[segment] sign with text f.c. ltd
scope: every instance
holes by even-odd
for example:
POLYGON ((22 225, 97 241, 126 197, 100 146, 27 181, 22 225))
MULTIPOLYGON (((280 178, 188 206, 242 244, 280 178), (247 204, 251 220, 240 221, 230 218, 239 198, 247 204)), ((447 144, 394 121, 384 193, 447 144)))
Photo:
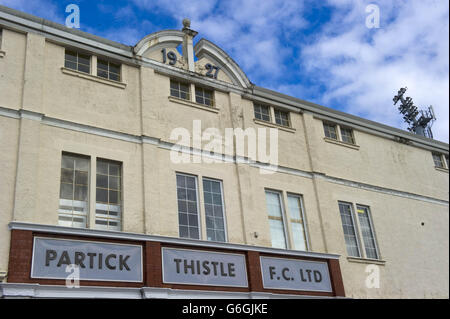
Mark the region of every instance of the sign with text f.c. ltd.
POLYGON ((142 246, 138 245, 122 244, 88 241, 35 237, 34 240, 31 274, 31 278, 61 279, 65 279, 70 275, 66 270, 67 266, 76 266, 79 271, 79 280, 102 281, 143 282, 142 250, 142 246))

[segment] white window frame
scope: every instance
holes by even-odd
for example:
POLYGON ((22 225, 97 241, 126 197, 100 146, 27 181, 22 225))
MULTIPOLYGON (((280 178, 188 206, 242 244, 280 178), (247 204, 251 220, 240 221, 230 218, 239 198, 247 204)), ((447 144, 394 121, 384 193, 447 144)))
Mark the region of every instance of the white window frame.
POLYGON ((322 123, 322 128, 324 136, 325 139, 339 142, 344 144, 349 145, 357 146, 356 138, 354 132, 355 131, 352 127, 346 126, 342 126, 339 124, 332 122, 323 120, 322 123), (335 126, 336 132, 336 139, 326 136, 325 131, 324 125, 335 126), (346 129, 351 131, 351 135, 353 140, 353 143, 351 143, 347 142, 342 139, 342 134, 341 129, 346 129))
POLYGON ((348 257, 355 258, 375 260, 382 260, 380 252, 374 224, 372 216, 372 211, 370 206, 365 204, 355 203, 344 201, 338 201, 338 206, 340 203, 345 204, 350 206, 352 220, 353 222, 356 239, 360 258, 358 257, 348 255, 347 248, 346 251, 348 257), (356 216, 358 207, 367 208, 368 212, 368 216, 371 229, 373 236, 375 248, 377 255, 377 259, 369 258, 367 256, 366 249, 359 219, 357 215, 356 216))
MULTIPOLYGON (((379 250, 377 238, 374 225, 373 223, 371 210, 369 205, 365 205, 356 203, 355 206, 355 214, 358 214, 357 209, 358 211, 358 207, 364 208, 367 209, 369 224, 370 222, 370 229, 372 233, 377 257, 375 260, 381 260, 380 252, 379 250)), ((362 258, 370 259, 374 259, 367 257, 367 255, 366 248, 364 242, 364 238, 362 233, 362 229, 360 223, 358 215, 356 215, 357 219, 358 227, 359 232, 358 233, 361 239, 361 241, 364 253, 364 257, 362 258)))
MULTIPOLYGON (((295 193, 290 192, 286 192, 286 199, 288 200, 289 196, 298 198, 300 203, 300 215, 302 219, 304 232, 305 240, 306 251, 310 251, 310 243, 309 239, 308 226, 306 218, 305 210, 303 200, 303 195, 295 193)), ((286 209, 288 217, 290 234, 290 241, 292 241, 292 244, 291 249, 296 250, 294 242, 294 234, 292 230, 292 219, 292 215, 289 208, 289 202, 287 202, 287 209, 286 209)))
MULTIPOLYGON (((291 238, 286 223, 287 218, 286 213, 283 192, 281 191, 268 188, 265 188, 264 190, 266 205, 266 215, 269 221, 271 219, 269 213, 267 209, 267 198, 266 194, 269 192, 270 193, 277 194, 279 198, 281 211, 281 219, 283 226, 286 250, 290 250, 291 248, 291 238)), ((269 225, 269 235, 270 233, 270 223, 269 225)))
POLYGON ((193 177, 195 181, 196 193, 197 210, 198 228, 199 238, 181 237, 180 234, 180 225, 178 220, 178 234, 179 238, 183 238, 197 240, 202 240, 203 236, 202 234, 201 213, 200 206, 199 193, 199 189, 198 176, 196 175, 180 172, 175 172, 176 193, 177 213, 177 219, 179 218, 178 197, 178 185, 176 180, 176 176, 180 175, 181 176, 193 177))
MULTIPOLYGON (((216 182, 219 182, 220 186, 221 193, 222 207, 223 221, 224 225, 225 241, 223 242, 228 242, 228 232, 226 214, 226 209, 225 205, 224 196, 223 181, 221 180, 208 177, 202 177, 202 182, 205 180, 216 182)), ((204 197, 204 190, 202 185, 203 200, 203 204, 205 211, 205 223, 206 223, 206 211, 204 197)), ((205 233, 207 237, 207 229, 206 224, 205 225, 205 233)))

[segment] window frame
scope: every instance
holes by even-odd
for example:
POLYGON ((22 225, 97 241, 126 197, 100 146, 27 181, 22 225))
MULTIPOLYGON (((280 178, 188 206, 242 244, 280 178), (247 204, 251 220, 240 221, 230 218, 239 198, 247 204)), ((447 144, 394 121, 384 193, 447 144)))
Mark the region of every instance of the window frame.
POLYGON ((274 108, 274 114, 275 124, 285 127, 291 127, 290 113, 289 111, 285 111, 280 109, 274 108), (284 118, 280 117, 281 123, 278 123, 277 120, 277 112, 279 112, 281 116, 281 114, 286 114, 286 117, 287 125, 283 124, 283 119, 284 118))
MULTIPOLYGON (((303 195, 290 192, 286 192, 286 196, 288 200, 289 201, 289 197, 297 197, 299 201, 300 205, 299 204, 300 212, 300 216, 302 220, 303 229, 304 233, 303 234, 305 242, 305 246, 306 250, 304 251, 310 251, 310 247, 309 236, 305 211, 303 200, 303 195)), ((289 249, 292 249, 297 251, 301 251, 303 250, 296 249, 295 244, 294 233, 292 227, 292 223, 296 223, 297 222, 293 222, 292 214, 290 209, 289 206, 289 202, 287 204, 287 209, 289 216, 288 215, 289 224, 291 232, 292 247, 289 249)))
POLYGON ((185 82, 179 80, 174 78, 170 78, 169 85, 169 96, 185 101, 191 101, 192 94, 191 91, 191 86, 189 83, 185 82), (186 86, 187 88, 187 92, 185 92, 180 89, 181 85, 181 84, 186 86), (178 87, 175 89, 172 88, 172 83, 176 83, 178 87), (178 95, 174 95, 172 94, 172 90, 176 90, 177 93, 178 91, 178 95), (181 97, 181 92, 186 93, 186 98, 181 97))
POLYGON ((121 63, 117 63, 110 60, 97 57, 96 75, 99 77, 112 81, 118 82, 122 82, 122 65, 121 63), (113 64, 117 66, 118 66, 119 72, 120 73, 111 72, 110 69, 110 65, 113 64), (100 63, 108 65, 107 66, 107 70, 102 69, 98 68, 100 63), (107 73, 107 77, 106 77, 99 75, 99 70, 107 73), (118 75, 118 80, 114 79, 111 79, 110 75, 113 74, 118 75))
POLYGON ((269 220, 273 219, 274 220, 278 220, 275 216, 271 216, 269 213, 267 204, 267 193, 269 193, 276 194, 278 197, 280 205, 280 209, 281 221, 282 225, 285 244, 285 248, 275 247, 273 246, 272 237, 270 229, 270 222, 269 225, 269 231, 271 242, 272 247, 275 248, 289 250, 291 249, 290 239, 286 221, 287 219, 283 196, 283 192, 281 191, 268 188, 264 188, 265 193, 266 215, 268 219, 269 220))
MULTIPOLYGON (((91 163, 91 157, 86 155, 66 152, 62 152, 61 154, 59 182, 60 188, 59 196, 58 213, 58 225, 68 227, 75 228, 90 229, 90 217, 91 213, 90 206, 91 198, 90 194, 91 190, 91 176, 92 172, 91 163), (87 181, 86 188, 87 186, 86 195, 86 212, 83 214, 74 214, 73 205, 73 201, 75 201, 75 175, 73 176, 72 187, 72 204, 71 219, 72 225, 70 226, 59 223, 60 214, 69 215, 65 213, 60 211, 61 207, 61 200, 69 200, 61 197, 61 190, 63 182, 62 180, 63 178, 62 173, 63 169, 68 169, 63 167, 63 160, 64 156, 69 157, 76 159, 82 159, 87 161, 87 181), (75 217, 78 215, 84 217, 85 221, 85 225, 82 227, 74 226, 73 221, 74 215, 75 217)), ((75 165, 73 169, 73 175, 76 171, 75 165)), ((64 182, 64 184, 70 184, 65 182, 64 182)))
POLYGON ((91 54, 80 52, 78 51, 65 48, 64 57, 64 67, 67 69, 73 70, 79 72, 81 72, 85 74, 92 74, 92 59, 93 55, 91 54), (87 72, 80 70, 79 66, 80 64, 86 66, 88 66, 86 64, 82 63, 79 62, 79 56, 82 55, 89 59, 89 71, 87 72), (68 53, 72 53, 76 54, 76 62, 68 60, 67 57, 68 53), (67 65, 67 62, 74 63, 76 64, 76 68, 73 68, 67 65))
MULTIPOLYGON (((350 258, 355 258, 382 261, 382 257, 380 251, 377 237, 374 222, 373 224, 372 211, 370 205, 355 203, 348 202, 344 201, 338 201, 338 205, 343 204, 349 205, 351 212, 352 220, 354 225, 354 229, 358 247, 359 257, 349 255, 348 252, 344 237, 344 243, 346 247, 347 255, 350 258), (368 220, 370 224, 370 228, 372 235, 377 256, 377 258, 371 258, 367 256, 367 249, 364 242, 364 237, 362 233, 362 229, 357 211, 359 207, 367 209, 368 220)), ((340 209, 338 210, 340 215, 340 209)))
POLYGON ((224 194, 223 181, 218 179, 207 177, 202 176, 202 184, 203 200, 203 204, 205 212, 205 221, 206 239, 209 241, 207 238, 208 234, 207 233, 208 228, 206 224, 206 217, 207 219, 206 212, 206 204, 204 198, 204 190, 203 183, 205 180, 219 183, 221 193, 222 209, 222 216, 224 227, 223 226, 224 236, 224 242, 227 243, 228 241, 228 231, 226 215, 226 209, 225 205, 224 194))
POLYGON ((354 213, 354 208, 352 203, 343 201, 338 201, 338 208, 341 219, 342 231, 343 231, 345 248, 346 248, 346 252, 348 257, 357 258, 363 258, 362 250, 361 247, 361 243, 359 234, 359 230, 354 213), (352 256, 349 254, 347 244, 345 240, 345 235, 344 228, 343 230, 344 225, 342 222, 342 214, 339 205, 341 204, 348 205, 350 208, 350 214, 353 226, 353 230, 354 232, 359 256, 352 256))
MULTIPOLYGON (((202 234, 201 216, 199 194, 199 189, 198 176, 196 175, 180 172, 175 172, 176 194, 177 209, 178 225, 178 234, 179 238, 183 238, 197 240, 202 240, 203 237, 202 234), (195 182, 196 197, 197 217, 198 232, 199 238, 183 237, 181 237, 181 232, 179 218, 180 210, 179 212, 178 200, 179 202, 178 195, 178 185, 177 176, 181 175, 179 176, 189 177, 193 177, 195 182)), ((182 225, 189 227, 189 223, 188 225, 182 225)), ((189 231, 188 229, 188 233, 189 235, 189 231)), ((186 214, 188 215, 187 211, 186 214)))
POLYGON ((323 126, 324 134, 326 138, 334 140, 339 141, 338 130, 338 125, 330 122, 323 121, 323 126), (329 134, 329 130, 328 127, 334 127, 334 132, 336 137, 334 138, 330 136, 327 135, 327 131, 329 134))
POLYGON ((341 140, 341 142, 353 145, 356 145, 353 129, 348 127, 342 126, 339 125, 340 134, 341 140), (344 136, 343 131, 344 130, 346 130, 350 132, 350 134, 351 142, 345 141, 343 137, 344 136))
POLYGON ((448 156, 445 155, 440 153, 434 152, 432 152, 432 158, 434 163, 434 167, 438 169, 449 169, 448 164, 448 156), (436 162, 437 156, 439 159, 439 164, 441 165, 437 165, 437 160, 436 162))
POLYGON ((364 242, 364 236, 362 232, 362 229, 359 217, 359 215, 357 215, 359 233, 361 237, 362 241, 362 245, 364 249, 364 258, 368 259, 377 260, 381 260, 381 258, 379 250, 377 238, 371 212, 370 206, 356 203, 355 205, 356 207, 356 214, 360 214, 358 212, 358 208, 362 207, 360 208, 366 209, 366 212, 368 217, 368 221, 370 226, 370 230, 373 238, 374 246, 377 257, 375 258, 371 258, 367 256, 367 248, 364 242))
POLYGON ((201 86, 194 85, 195 95, 195 103, 200 104, 207 107, 214 108, 215 106, 215 101, 214 90, 201 86), (197 90, 201 90, 202 95, 201 97, 204 101, 206 100, 205 95, 205 91, 207 91, 211 93, 211 98, 209 99, 211 102, 211 104, 202 103, 197 101, 197 95, 198 97, 197 90))
POLYGON ((272 117, 271 106, 265 104, 254 102, 253 103, 254 118, 257 120, 265 122, 272 123, 272 117), (264 114, 261 111, 263 107, 266 108, 267 108, 269 120, 266 120, 262 118, 264 114), (256 112, 256 107, 260 107, 260 111, 256 112), (257 113, 261 115, 261 119, 257 117, 257 113))
POLYGON ((123 227, 123 163, 118 161, 97 157, 95 161, 96 170, 95 187, 96 192, 95 201, 94 227, 95 229, 106 230, 122 231, 123 227), (97 188, 106 189, 108 194, 108 202, 98 202, 97 197, 97 188), (112 205, 109 201, 109 194, 110 190, 118 191, 118 205, 112 205), (97 204, 104 205, 108 205, 108 214, 103 217, 99 214, 101 216, 97 216, 97 204), (107 176, 108 178, 108 187, 98 187, 97 179, 98 175, 107 176), (119 206, 119 210, 120 218, 111 218, 109 212, 109 206, 119 206), (108 165, 108 174, 99 174, 97 168, 99 162, 106 162, 108 165), (119 178, 119 187, 117 190, 109 188, 109 181, 111 176, 119 178), (119 166, 119 175, 110 175, 109 170, 109 164, 114 164, 119 166), (100 220, 106 220, 107 222, 106 227, 100 226, 99 228, 97 225, 97 217, 100 220), (116 221, 118 225, 117 229, 109 225, 109 221, 116 221))

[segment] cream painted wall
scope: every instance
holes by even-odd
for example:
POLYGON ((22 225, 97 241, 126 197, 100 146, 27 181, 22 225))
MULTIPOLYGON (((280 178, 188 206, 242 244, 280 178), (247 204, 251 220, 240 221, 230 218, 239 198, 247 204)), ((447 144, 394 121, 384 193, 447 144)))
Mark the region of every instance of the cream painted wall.
MULTIPOLYGON (((448 204, 431 203, 330 183, 323 176, 332 176, 448 201, 448 172, 436 171, 429 151, 401 144, 356 130, 355 137, 360 149, 356 150, 325 142, 322 123, 311 115, 290 112, 293 130, 278 132, 279 165, 303 171, 305 176, 286 173, 261 174, 259 169, 244 163, 176 164, 170 161, 170 150, 156 144, 140 143, 99 136, 91 133, 55 127, 33 115, 17 119, 0 115, 1 161, 0 177, 2 181, 0 237, 9 239, 7 225, 10 220, 57 225, 61 160, 62 151, 91 157, 90 224, 93 228, 95 217, 95 161, 97 157, 123 162, 123 231, 178 237, 178 222, 175 172, 198 175, 202 238, 206 238, 205 217, 201 178, 206 177, 222 180, 223 184, 228 242, 262 246, 271 246, 264 189, 282 191, 285 208, 287 192, 303 195, 311 251, 342 254, 341 265, 347 294, 352 297, 448 297, 448 204), (382 288, 375 290, 365 289, 365 268, 371 261, 363 260, 358 263, 348 260, 338 207, 338 200, 370 205, 382 259, 386 264, 380 266, 382 288), (312 172, 326 174, 313 177, 312 172)), ((49 117, 133 135, 152 137, 152 141, 177 142, 169 138, 174 128, 192 129, 193 120, 201 120, 203 130, 210 127, 218 129, 223 135, 225 128, 270 128, 266 125, 255 123, 252 102, 237 93, 214 90, 217 112, 211 112, 198 107, 192 97, 192 103, 181 103, 169 98, 169 78, 148 67, 122 66, 125 89, 102 83, 94 78, 86 79, 63 73, 64 48, 37 35, 26 35, 6 30, 3 43, 6 56, 0 59, 0 107, 33 111, 49 117)), ((7 268, 8 248, 0 248, 0 271, 7 268)))

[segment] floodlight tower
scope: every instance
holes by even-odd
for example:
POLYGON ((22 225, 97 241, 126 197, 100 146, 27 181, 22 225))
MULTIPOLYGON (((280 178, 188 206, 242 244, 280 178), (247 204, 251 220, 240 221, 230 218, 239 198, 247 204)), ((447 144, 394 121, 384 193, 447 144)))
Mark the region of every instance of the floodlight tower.
POLYGON ((399 89, 398 93, 393 99, 395 106, 399 100, 402 104, 397 108, 403 116, 403 118, 408 125, 409 125, 407 129, 411 132, 420 135, 430 138, 434 138, 431 129, 432 125, 436 119, 433 108, 432 106, 429 106, 428 110, 420 110, 414 105, 411 97, 403 97, 407 89, 407 87, 399 89))

